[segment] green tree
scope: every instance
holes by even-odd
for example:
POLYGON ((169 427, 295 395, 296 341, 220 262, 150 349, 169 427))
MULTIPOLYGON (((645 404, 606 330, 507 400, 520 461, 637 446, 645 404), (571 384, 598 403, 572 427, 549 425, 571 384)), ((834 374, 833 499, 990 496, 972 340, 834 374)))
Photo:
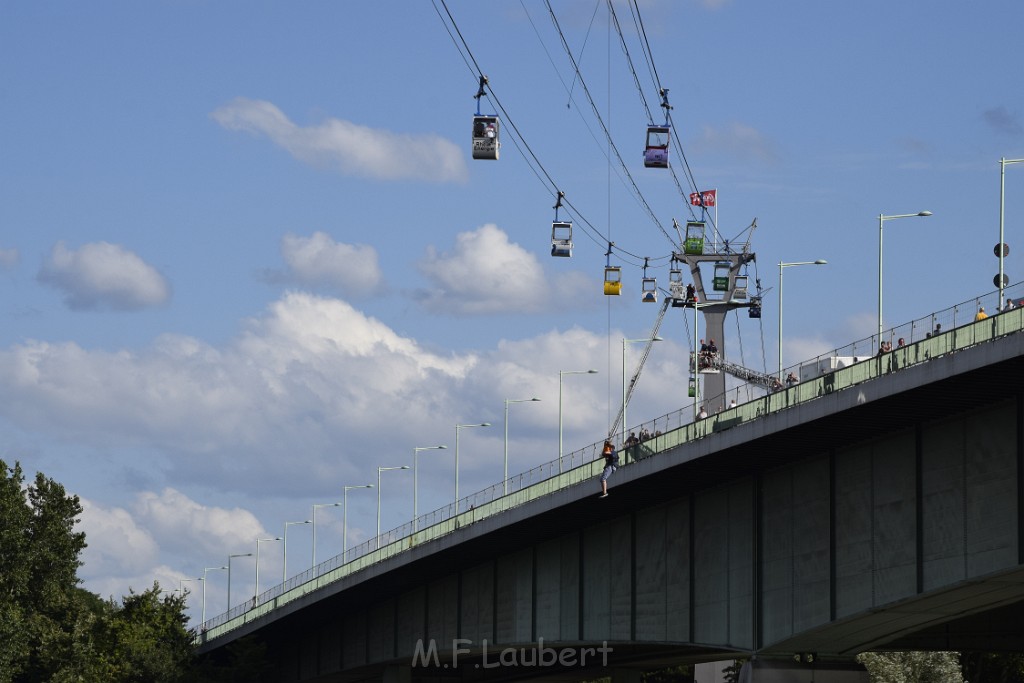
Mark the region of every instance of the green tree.
POLYGON ((856 658, 868 671, 872 683, 963 683, 958 653, 954 652, 915 652, 870 652, 862 653, 856 658))
POLYGON ((40 474, 27 486, 19 463, 10 467, 0 459, 0 683, 107 681, 114 683, 175 683, 191 679, 188 673, 192 659, 192 635, 186 627, 183 596, 163 595, 157 584, 142 593, 125 596, 120 603, 105 601, 79 587, 80 552, 86 547, 85 535, 74 530, 82 509, 78 496, 68 495, 62 485, 40 474))

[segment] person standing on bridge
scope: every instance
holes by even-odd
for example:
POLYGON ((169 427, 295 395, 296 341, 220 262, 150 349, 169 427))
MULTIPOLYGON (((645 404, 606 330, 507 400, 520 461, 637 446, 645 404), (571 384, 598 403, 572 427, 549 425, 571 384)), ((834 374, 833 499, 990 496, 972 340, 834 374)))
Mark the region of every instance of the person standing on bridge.
POLYGON ((607 487, 608 478, 616 471, 619 464, 619 458, 618 454, 610 440, 606 440, 603 445, 602 454, 605 460, 605 465, 600 477, 601 489, 602 491, 599 497, 603 498, 608 496, 607 487))

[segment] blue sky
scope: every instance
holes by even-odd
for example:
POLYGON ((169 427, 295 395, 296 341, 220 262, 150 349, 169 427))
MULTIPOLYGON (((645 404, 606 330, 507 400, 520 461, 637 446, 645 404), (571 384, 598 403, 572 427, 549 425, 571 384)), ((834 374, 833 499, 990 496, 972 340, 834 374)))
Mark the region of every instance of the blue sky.
MULTIPOLYGON (((567 452, 601 439, 619 404, 622 338, 647 335, 657 310, 639 301, 641 270, 623 256, 625 296, 602 296, 604 249, 578 229, 573 259, 548 256, 554 194, 506 133, 499 162, 473 161, 468 146, 477 83, 430 2, 372 2, 193 2, 8 3, 0 29, 0 456, 53 476, 85 500, 85 586, 106 596, 159 581, 168 588, 255 547, 256 536, 280 535, 285 521, 309 519, 312 504, 340 501, 341 486, 376 482, 376 466, 412 464, 413 447, 446 444, 450 450, 420 453, 420 511, 445 505, 451 497, 455 424, 489 421, 494 427, 461 431, 460 488, 469 493, 501 478, 503 399, 538 396, 543 402, 510 407, 511 470, 521 471, 557 456, 558 372, 594 368, 600 374, 565 377, 564 439, 567 452)), ((932 218, 886 224, 885 321, 894 325, 991 291, 997 264, 999 157, 1024 158, 1024 96, 1021 87, 1023 4, 996 0, 966 10, 959 2, 856 3, 648 0, 638 3, 660 80, 670 91, 676 133, 700 189, 718 188, 720 232, 732 238, 757 218, 755 277, 775 288, 779 261, 828 259, 828 267, 786 273, 784 353, 788 364, 872 334, 876 325, 878 215, 933 211, 932 218)), ((541 164, 587 221, 631 254, 660 259, 672 246, 629 191, 542 3, 453 1, 447 6, 498 99, 541 164)), ((641 166, 646 114, 603 1, 552 0, 551 6, 610 134, 660 224, 686 220, 690 210, 667 172, 641 166)), ((688 327, 676 314, 667 319, 629 410, 631 424, 686 406, 688 327)), ((755 369, 775 369, 777 303, 772 290, 761 321, 728 321, 727 352, 755 369)), ((1024 278, 1016 247, 1024 210, 1024 167, 1006 169, 1007 273, 1014 284, 1024 278)), ((408 472, 389 472, 382 495, 385 529, 409 520, 412 482, 408 472)), ((349 544, 365 539, 376 525, 374 491, 349 494, 349 544)), ((657 104, 627 4, 615 4, 648 103, 657 104)), ((340 514, 318 511, 318 558, 340 551, 340 514)), ((308 567, 310 533, 290 530, 289 569, 308 567)), ((225 580, 211 573, 208 614, 223 611, 225 580)), ((252 560, 233 565, 238 594, 251 590, 252 560)), ((280 550, 263 547, 260 572, 280 571, 280 550)), ((664 259, 651 273, 667 281, 664 259)))

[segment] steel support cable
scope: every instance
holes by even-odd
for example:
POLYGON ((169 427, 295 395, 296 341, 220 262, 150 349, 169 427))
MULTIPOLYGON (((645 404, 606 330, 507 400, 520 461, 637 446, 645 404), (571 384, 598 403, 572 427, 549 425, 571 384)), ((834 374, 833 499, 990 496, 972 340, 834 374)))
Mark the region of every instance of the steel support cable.
POLYGON ((624 171, 632 186, 634 191, 641 201, 643 206, 656 225, 673 247, 677 246, 661 223, 647 201, 629 170, 612 138, 611 134, 604 121, 576 61, 573 56, 570 48, 551 5, 550 0, 545 0, 550 16, 561 41, 563 48, 571 62, 595 117, 599 123, 610 148, 624 171))
POLYGON ((641 85, 630 53, 616 13, 614 9, 614 3, 610 0, 606 0, 613 24, 620 41, 620 43, 628 65, 633 77, 641 103, 647 115, 648 121, 653 124, 653 116, 648 103, 643 93, 643 89, 641 85))
MULTIPOLYGON (((501 113, 514 135, 510 136, 514 145, 519 149, 531 170, 542 184, 546 181, 550 189, 556 193, 560 191, 558 185, 544 167, 494 92, 492 88, 487 96, 501 113)), ((465 39, 454 20, 444 0, 440 0, 449 21, 445 20, 434 0, 433 4, 436 11, 444 24, 449 35, 470 71, 477 77, 482 77, 482 72, 465 39), (454 34, 459 35, 457 40, 454 34), (453 28, 456 34, 452 33, 453 28)), ((591 231, 594 235, 587 235, 596 245, 603 249, 609 244, 610 240, 598 229, 570 202, 566 201, 567 205, 582 223, 585 231, 591 231)), ((657 220, 649 206, 643 198, 630 175, 630 180, 645 208, 665 235, 668 235, 657 220)), ((631 265, 639 267, 643 257, 632 254, 618 247, 612 247, 615 251, 628 254, 639 261, 631 265)), ((597 114, 596 107, 580 76, 581 82, 592 106, 597 114)), ((567 43, 559 28, 559 33, 562 39, 563 45, 568 50, 567 43)), ((578 74, 578 67, 570 52, 570 59, 578 74)), ((624 169, 624 164, 616 149, 616 155, 624 169)), ((605 129, 606 138, 610 141, 607 129, 605 129)), ((599 121, 604 129, 603 122, 598 114, 599 121)))

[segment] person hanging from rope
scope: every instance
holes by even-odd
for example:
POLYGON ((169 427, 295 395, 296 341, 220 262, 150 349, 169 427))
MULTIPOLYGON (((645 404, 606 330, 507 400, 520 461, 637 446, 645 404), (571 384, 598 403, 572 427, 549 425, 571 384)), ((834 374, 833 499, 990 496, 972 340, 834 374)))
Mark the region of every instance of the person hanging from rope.
POLYGON ((605 465, 600 477, 601 491, 600 498, 608 497, 607 486, 608 478, 617 470, 619 463, 619 456, 610 440, 606 440, 603 445, 602 454, 605 461, 605 465))

